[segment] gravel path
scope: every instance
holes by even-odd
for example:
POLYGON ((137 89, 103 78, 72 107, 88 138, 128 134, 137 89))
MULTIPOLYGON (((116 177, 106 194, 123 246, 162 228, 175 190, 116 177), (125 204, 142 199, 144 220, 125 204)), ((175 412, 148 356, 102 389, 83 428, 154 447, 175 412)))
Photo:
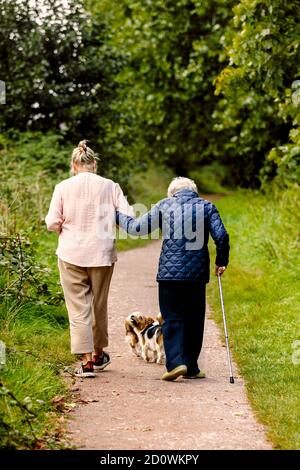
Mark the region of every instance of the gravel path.
POLYGON ((108 349, 112 358, 112 364, 95 378, 87 380, 76 379, 82 397, 98 401, 78 406, 74 411, 69 422, 69 432, 73 444, 82 449, 152 450, 249 449, 270 449, 271 445, 266 439, 263 427, 257 422, 246 397, 244 383, 241 377, 237 377, 236 384, 229 384, 226 357, 226 349, 221 345, 219 328, 207 314, 204 345, 200 359, 200 366, 207 372, 207 380, 187 380, 181 378, 174 382, 163 382, 160 378, 165 369, 162 365, 146 363, 140 359, 133 356, 125 342, 124 318, 130 313, 137 310, 155 317, 159 311, 155 278, 160 246, 160 242, 155 242, 145 247, 121 253, 117 262, 110 293, 109 309, 110 345, 108 349))

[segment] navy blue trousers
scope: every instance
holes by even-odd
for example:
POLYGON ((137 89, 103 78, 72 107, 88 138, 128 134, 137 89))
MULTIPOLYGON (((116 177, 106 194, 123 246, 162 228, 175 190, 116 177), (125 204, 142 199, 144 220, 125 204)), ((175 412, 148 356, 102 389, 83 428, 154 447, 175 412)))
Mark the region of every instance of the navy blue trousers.
POLYGON ((166 355, 166 367, 168 371, 182 364, 186 365, 188 370, 188 375, 193 375, 199 373, 198 360, 202 347, 206 302, 206 283, 199 281, 161 281, 159 284, 159 298, 160 310, 164 321, 162 329, 163 333, 164 346, 166 355))

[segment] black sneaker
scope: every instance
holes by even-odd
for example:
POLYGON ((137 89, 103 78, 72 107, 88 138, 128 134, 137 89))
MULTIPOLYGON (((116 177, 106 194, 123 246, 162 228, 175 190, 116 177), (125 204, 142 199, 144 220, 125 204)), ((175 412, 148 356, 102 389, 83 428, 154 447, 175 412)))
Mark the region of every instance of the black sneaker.
POLYGON ((85 364, 82 363, 80 367, 75 371, 75 375, 78 377, 87 378, 94 378, 95 376, 93 362, 91 361, 89 361, 85 364))
POLYGON ((110 357, 109 354, 103 351, 103 353, 101 357, 97 356, 98 355, 94 356, 93 361, 94 371, 97 372, 101 371, 107 366, 111 363, 110 357))

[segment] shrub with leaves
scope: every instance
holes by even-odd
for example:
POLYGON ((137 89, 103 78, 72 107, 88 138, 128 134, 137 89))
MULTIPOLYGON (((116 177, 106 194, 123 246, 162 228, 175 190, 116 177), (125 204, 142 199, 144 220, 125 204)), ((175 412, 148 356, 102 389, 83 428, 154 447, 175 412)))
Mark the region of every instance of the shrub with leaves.
POLYGON ((263 180, 270 179, 277 175, 283 180, 299 181, 299 135, 300 113, 299 109, 300 77, 300 1, 264 0, 241 0, 233 9, 234 14, 232 30, 226 49, 230 64, 219 75, 216 81, 216 93, 222 95, 215 113, 217 131, 228 132, 229 140, 224 142, 224 150, 228 155, 227 162, 237 173, 237 179, 249 185, 258 180, 259 172, 263 166, 263 180))
POLYGON ((35 253, 34 244, 25 235, 16 234, 8 237, 0 236, 0 302, 33 300, 40 304, 45 303, 58 304, 62 303, 63 298, 61 290, 53 280, 51 274, 51 269, 40 264, 35 253))

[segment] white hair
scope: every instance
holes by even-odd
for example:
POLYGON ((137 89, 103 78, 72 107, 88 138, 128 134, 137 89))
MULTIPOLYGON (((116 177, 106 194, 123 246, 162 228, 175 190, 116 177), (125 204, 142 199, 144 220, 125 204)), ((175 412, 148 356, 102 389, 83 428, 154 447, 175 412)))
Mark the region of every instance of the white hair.
POLYGON ((167 193, 168 197, 172 197, 175 193, 183 189, 187 189, 191 190, 195 192, 199 192, 196 185, 194 181, 188 178, 184 177, 175 177, 169 185, 167 193))

